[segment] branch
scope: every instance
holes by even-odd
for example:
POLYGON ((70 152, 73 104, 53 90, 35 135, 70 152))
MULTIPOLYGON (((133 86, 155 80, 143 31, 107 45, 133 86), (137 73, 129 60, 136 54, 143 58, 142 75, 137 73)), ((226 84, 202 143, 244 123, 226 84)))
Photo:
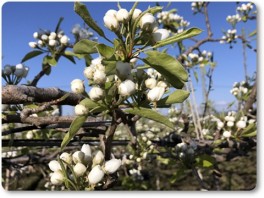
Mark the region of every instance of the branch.
POLYGON ((210 2, 207 2, 204 7, 204 11, 205 19, 207 30, 208 38, 211 38, 213 35, 213 33, 212 33, 209 19, 207 7, 209 3, 210 2))
POLYGON ((76 94, 67 92, 59 89, 57 88, 38 88, 31 86, 26 86, 22 85, 20 86, 12 85, 9 85, 2 87, 2 104, 23 104, 32 102, 36 102, 40 103, 44 102, 48 102, 59 99, 60 98, 66 94, 70 94, 69 95, 65 100, 59 102, 58 105, 73 105, 71 106, 77 105, 80 101, 84 99, 84 96, 80 94, 76 94))
POLYGON ((257 95, 257 83, 256 81, 253 87, 249 97, 244 107, 243 111, 245 114, 248 113, 249 110, 253 105, 256 101, 257 95))

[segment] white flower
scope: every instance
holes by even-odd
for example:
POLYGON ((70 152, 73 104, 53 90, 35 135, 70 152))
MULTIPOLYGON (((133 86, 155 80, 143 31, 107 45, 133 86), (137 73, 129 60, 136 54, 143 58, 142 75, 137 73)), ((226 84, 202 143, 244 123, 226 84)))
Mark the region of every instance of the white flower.
POLYGON ((228 121, 227 124, 228 127, 233 127, 234 126, 234 122, 232 121, 228 121))
POLYGON ((153 40, 156 42, 163 40, 169 37, 169 31, 166 29, 160 29, 156 30, 156 31, 152 33, 153 40))
POLYGON ((61 167, 59 162, 55 160, 51 160, 53 161, 50 161, 48 165, 50 169, 54 172, 59 171, 57 170, 61 170, 61 167))
POLYGON ((53 40, 49 40, 49 46, 55 46, 57 43, 57 41, 52 39, 53 40))
POLYGON ((45 34, 44 33, 41 37, 41 40, 45 40, 44 41, 48 40, 48 36, 45 34))
POLYGON ((32 139, 33 137, 33 132, 32 131, 28 131, 26 135, 27 140, 28 139, 32 139))
POLYGON ((53 185, 61 185, 63 183, 64 179, 64 177, 61 171, 57 171, 53 173, 52 174, 50 180, 53 185))
POLYGON ((34 32, 33 35, 34 38, 37 39, 39 35, 38 32, 34 32))
POLYGON ((29 42, 29 46, 32 48, 36 48, 37 47, 37 43, 35 42, 29 42))
POLYGON ((14 74, 18 77, 23 77, 24 73, 24 66, 21 64, 17 64, 15 68, 15 70, 14 74))
POLYGON ((114 17, 116 17, 117 12, 118 11, 112 9, 108 10, 105 14, 106 15, 114 17))
POLYGON ((168 87, 167 83, 163 81, 159 81, 157 84, 157 87, 162 87, 166 89, 168 87))
POLYGON ((106 76, 105 72, 100 70, 96 70, 94 73, 93 78, 94 83, 99 84, 104 84, 106 80, 106 76))
POLYGON ((4 67, 4 71, 3 71, 5 75, 9 75, 12 74, 12 70, 10 65, 7 65, 4 67))
POLYGON ((100 100, 104 97, 104 93, 103 89, 102 89, 99 87, 92 87, 88 94, 91 100, 95 101, 99 101, 100 100))
POLYGON ((136 86, 134 82, 130 80, 126 80, 122 82, 121 82, 118 88, 118 91, 121 96, 128 96, 132 95, 135 91, 136 86))
POLYGON ((99 150, 95 152, 93 160, 93 165, 97 165, 102 163, 104 160, 104 153, 103 155, 102 151, 99 150))
POLYGON ((82 163, 84 159, 85 155, 82 151, 78 151, 74 152, 74 154, 72 156, 73 161, 75 164, 80 163, 82 163))
POLYGON ((90 66, 85 68, 84 73, 84 75, 87 79, 92 80, 93 78, 93 77, 95 70, 95 66, 93 65, 90 66))
POLYGON ((88 180, 90 184, 96 184, 102 180, 104 176, 104 172, 101 167, 100 165, 96 165, 91 171, 88 176, 88 180))
POLYGON ((117 20, 120 22, 127 22, 129 19, 129 12, 125 9, 121 9, 117 11, 116 16, 117 20))
MULTIPOLYGON (((133 13, 132 18, 134 20, 136 20, 142 12, 140 9, 135 9, 133 13)), ((130 12, 132 11, 131 9, 130 12)))
POLYGON ((29 67, 25 66, 24 68, 24 72, 22 77, 25 78, 27 77, 25 76, 27 76, 29 71, 29 67))
POLYGON ((57 35, 55 32, 51 32, 49 36, 49 40, 55 40, 57 35))
POLYGON ((89 109, 84 106, 84 105, 79 104, 75 106, 75 114, 78 116, 87 115, 89 113, 89 109))
POLYGON ((104 166, 104 170, 109 174, 115 173, 119 168, 121 165, 121 160, 119 159, 112 159, 108 161, 107 161, 104 166))
POLYGON ((119 28, 119 24, 117 19, 116 18, 116 17, 109 15, 105 15, 103 19, 104 21, 105 26, 110 30, 113 31, 117 31, 119 28))
POLYGON ((220 129, 224 127, 224 123, 220 121, 218 122, 217 123, 217 128, 220 129))
POLYGON ((117 76, 122 80, 128 79, 127 78, 131 73, 131 68, 130 63, 126 62, 124 62, 118 61, 116 64, 116 68, 117 76))
POLYGON ((149 79, 145 80, 145 84, 147 88, 152 89, 157 85, 157 80, 154 78, 147 78, 149 79))
POLYGON ((147 13, 143 15, 140 21, 140 26, 142 29, 146 29, 146 30, 150 28, 152 24, 156 23, 155 22, 155 18, 151 13, 147 13))
POLYGON ((38 40, 38 42, 37 42, 39 46, 43 46, 43 41, 42 40, 38 40))
POLYGON ((148 100, 152 102, 156 102, 160 100, 163 95, 165 91, 165 88, 163 87, 155 87, 149 91, 147 95, 148 100))
POLYGON ((223 133, 223 137, 226 138, 230 138, 231 136, 231 132, 229 131, 224 131, 223 133))
POLYGON ((83 93, 85 90, 85 88, 82 80, 78 79, 76 79, 72 81, 71 84, 71 89, 73 93, 83 93))
POLYGON ((60 155, 60 159, 70 165, 71 165, 72 161, 72 157, 69 153, 65 152, 64 152, 60 155))
POLYGON ((81 150, 85 155, 84 160, 84 164, 88 164, 91 160, 92 158, 91 149, 89 144, 84 144, 81 149, 81 150))
POLYGON ((63 35, 60 39, 61 44, 67 45, 69 41, 69 38, 65 35, 63 35))
POLYGON ((242 129, 246 127, 246 122, 241 120, 237 122, 236 125, 237 127, 242 129))
POLYGON ((77 163, 74 167, 73 169, 76 176, 78 177, 83 176, 86 171, 86 169, 85 165, 84 165, 81 163, 77 163))

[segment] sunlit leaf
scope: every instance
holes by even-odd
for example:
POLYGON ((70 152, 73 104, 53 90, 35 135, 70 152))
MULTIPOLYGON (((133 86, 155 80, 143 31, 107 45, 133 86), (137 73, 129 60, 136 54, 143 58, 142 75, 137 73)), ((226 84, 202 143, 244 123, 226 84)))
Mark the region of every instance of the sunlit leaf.
POLYGON ((43 54, 44 52, 39 50, 36 50, 32 51, 26 54, 21 61, 21 63, 22 63, 39 55, 43 54))
POLYGON ((73 52, 76 54, 90 54, 97 53, 96 45, 99 43, 86 39, 83 39, 81 40, 75 44, 73 48, 73 52))
POLYGON ((157 102, 158 107, 163 107, 161 106, 168 105, 177 103, 181 103, 183 102, 188 98, 190 93, 188 91, 182 90, 177 90, 173 92, 173 93, 157 102))

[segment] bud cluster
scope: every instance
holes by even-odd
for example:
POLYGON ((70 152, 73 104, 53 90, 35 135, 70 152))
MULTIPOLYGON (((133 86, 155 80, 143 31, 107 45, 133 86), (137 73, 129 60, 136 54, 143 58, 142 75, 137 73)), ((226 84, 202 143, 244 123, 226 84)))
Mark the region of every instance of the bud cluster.
POLYGON ((233 88, 230 91, 230 93, 236 97, 237 99, 241 100, 244 96, 248 95, 250 87, 249 84, 244 81, 240 82, 236 82, 233 84, 233 88))
POLYGON ((192 67, 199 64, 200 67, 204 67, 206 65, 211 62, 212 58, 212 53, 210 51, 208 52, 205 50, 202 51, 202 52, 198 54, 194 53, 189 53, 187 57, 184 53, 182 56, 184 60, 184 64, 189 67, 192 67))
POLYGON ((244 4, 244 3, 237 7, 237 9, 236 9, 240 16, 242 20, 242 21, 246 22, 247 20, 253 16, 253 14, 256 14, 256 10, 254 13, 253 10, 253 3, 249 2, 251 3, 244 4))
POLYGON ((19 83, 22 79, 27 77, 29 71, 29 67, 26 66, 20 63, 14 66, 10 65, 5 65, 3 69, 2 70, 2 76, 7 83, 10 84, 15 84, 15 85, 19 83))
POLYGON ((235 27, 236 24, 241 21, 241 18, 239 14, 235 14, 237 15, 231 15, 233 16, 229 15, 227 16, 226 21, 232 25, 232 27, 235 27))
POLYGON ((95 38, 93 32, 88 31, 88 28, 83 28, 79 25, 81 24, 77 24, 75 25, 74 25, 71 31, 72 33, 75 37, 76 41, 82 40, 83 39, 87 39, 95 41, 99 40, 98 39, 96 36, 95 38))
POLYGON ((112 158, 111 160, 105 162, 104 158, 104 154, 99 149, 93 152, 88 144, 84 144, 80 151, 76 151, 72 154, 65 152, 60 155, 59 158, 61 160, 64 167, 62 167, 58 160, 53 160, 49 163, 49 167, 52 172, 50 180, 53 185, 62 185, 66 179, 71 180, 73 183, 77 179, 82 182, 83 188, 88 186, 93 187, 104 180, 105 175, 114 174, 118 170, 121 165, 121 160, 112 158), (66 174, 67 178, 64 178, 66 174), (66 173, 63 172, 65 169, 66 173))
POLYGON ((236 43, 236 39, 238 38, 237 31, 236 29, 230 29, 226 31, 222 37, 221 41, 220 39, 220 44, 228 43, 232 43, 232 42, 236 43))
POLYGON ((191 4, 191 8, 194 13, 197 13, 202 12, 202 8, 203 8, 205 2, 200 1, 198 2, 192 2, 191 4))

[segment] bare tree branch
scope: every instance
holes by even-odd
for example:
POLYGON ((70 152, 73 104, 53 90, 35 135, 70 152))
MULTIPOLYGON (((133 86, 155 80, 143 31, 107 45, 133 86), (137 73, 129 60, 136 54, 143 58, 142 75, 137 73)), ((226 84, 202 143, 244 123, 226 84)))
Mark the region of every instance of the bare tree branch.
POLYGON ((57 88, 38 88, 31 86, 26 86, 22 85, 18 86, 14 85, 9 85, 2 87, 2 104, 23 104, 31 102, 38 102, 36 103, 49 102, 55 100, 56 100, 69 93, 69 96, 64 100, 58 103, 58 105, 74 105, 78 104, 81 100, 85 98, 83 95, 79 94, 70 93, 59 89, 57 88))

